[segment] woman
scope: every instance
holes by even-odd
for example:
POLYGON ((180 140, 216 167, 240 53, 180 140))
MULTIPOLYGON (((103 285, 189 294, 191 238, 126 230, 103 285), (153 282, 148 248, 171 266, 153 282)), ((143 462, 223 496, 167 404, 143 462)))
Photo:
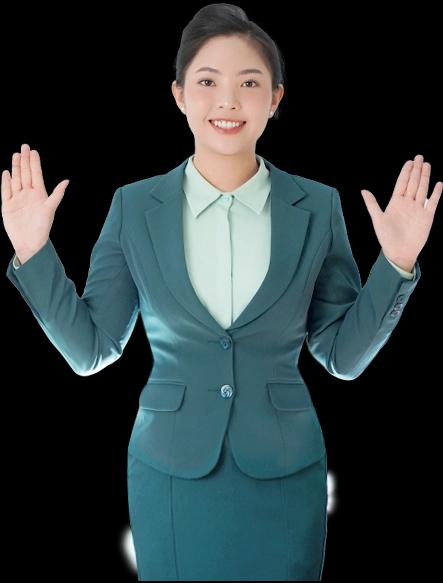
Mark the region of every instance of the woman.
POLYGON ((427 200, 430 166, 419 156, 404 165, 387 209, 382 212, 371 192, 362 192, 382 249, 363 288, 348 241, 338 190, 318 182, 286 173, 255 153, 255 146, 270 117, 276 118, 283 92, 283 61, 274 41, 239 8, 229 4, 212 4, 201 9, 184 30, 177 58, 173 94, 195 137, 195 153, 168 173, 126 185, 116 190, 108 216, 93 251, 84 294, 79 299, 48 236, 53 217, 67 184, 60 183, 49 198, 45 192, 38 154, 23 144, 22 153, 13 157, 12 180, 6 170, 1 176, 4 226, 16 251, 6 273, 26 301, 46 334, 76 372, 84 376, 100 371, 120 357, 141 312, 155 362, 143 390, 128 449, 128 502, 139 580, 321 580, 327 529, 327 455, 318 417, 297 364, 305 338, 312 354, 332 375, 349 381, 363 372, 389 338, 421 275, 417 257, 427 239, 443 184, 439 182, 427 200), (215 119, 242 122, 237 129, 215 119))

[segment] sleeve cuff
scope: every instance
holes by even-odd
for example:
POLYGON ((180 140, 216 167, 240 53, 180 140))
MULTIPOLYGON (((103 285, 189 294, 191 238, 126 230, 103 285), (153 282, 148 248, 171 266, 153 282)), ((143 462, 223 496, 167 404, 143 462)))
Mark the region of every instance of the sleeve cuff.
POLYGON ((18 269, 22 264, 16 255, 17 254, 14 254, 13 261, 13 265, 14 269, 18 269))
POLYGON ((390 264, 404 277, 410 279, 414 279, 416 274, 416 269, 415 264, 412 272, 409 272, 403 269, 398 266, 385 256, 385 257, 390 264))

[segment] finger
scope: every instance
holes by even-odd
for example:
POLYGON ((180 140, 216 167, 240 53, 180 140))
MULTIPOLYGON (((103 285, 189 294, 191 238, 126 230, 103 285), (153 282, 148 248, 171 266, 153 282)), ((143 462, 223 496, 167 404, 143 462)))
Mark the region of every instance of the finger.
POLYGON ((442 182, 438 182, 435 186, 432 194, 430 198, 428 199, 427 200, 427 204, 425 204, 425 209, 428 210, 432 211, 434 214, 436 209, 442 193, 443 189, 443 184, 442 182))
POLYGON ((408 183, 412 169, 414 164, 412 160, 408 160, 404 165, 399 175, 393 191, 393 196, 402 196, 405 194, 408 183))
POLYGON ((8 170, 4 170, 2 173, 1 194, 2 203, 7 201, 11 199, 12 197, 11 187, 10 180, 10 176, 8 170))
POLYGON ((415 199, 416 194, 420 180, 422 168, 423 161, 424 159, 422 155, 417 154, 414 159, 414 163, 409 180, 405 195, 410 198, 415 199))
POLYGON ((21 174, 22 188, 32 188, 31 173, 29 159, 29 153, 30 149, 28 144, 21 144, 21 155, 20 168, 21 174))
POLYGON ((34 188, 38 188, 46 190, 44 182, 42 173, 40 157, 37 150, 30 150, 30 163, 32 179, 32 185, 34 188))
POLYGON ((372 219, 375 223, 378 215, 382 215, 383 213, 374 195, 369 191, 364 188, 361 192, 368 211, 372 219))
POLYGON ((13 194, 14 194, 22 189, 21 179, 20 164, 20 157, 21 157, 20 153, 14 153, 12 157, 12 176, 11 187, 13 194))
POLYGON ((429 187, 429 183, 431 171, 431 165, 427 162, 423 162, 422 170, 419 184, 415 198, 417 202, 421 202, 423 205, 426 200, 429 187))

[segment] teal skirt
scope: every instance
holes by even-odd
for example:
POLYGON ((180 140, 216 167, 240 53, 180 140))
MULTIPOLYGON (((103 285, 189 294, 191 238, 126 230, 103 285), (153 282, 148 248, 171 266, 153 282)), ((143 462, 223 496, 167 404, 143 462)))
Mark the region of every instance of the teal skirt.
POLYGON ((236 464, 226 435, 221 456, 217 465, 208 475, 198 479, 182 479, 156 470, 128 452, 128 508, 137 564, 138 580, 264 581, 268 580, 299 581, 320 580, 323 568, 327 531, 327 457, 291 475, 273 479, 255 479, 243 473, 236 464))

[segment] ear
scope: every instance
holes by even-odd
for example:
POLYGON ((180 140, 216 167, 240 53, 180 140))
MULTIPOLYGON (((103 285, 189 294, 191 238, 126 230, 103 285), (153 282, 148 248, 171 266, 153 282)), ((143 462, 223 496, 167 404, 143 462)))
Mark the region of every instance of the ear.
POLYGON ((180 110, 184 105, 182 97, 183 92, 177 85, 176 80, 174 80, 171 85, 171 89, 177 105, 178 106, 180 110))
POLYGON ((278 87, 278 88, 273 91, 273 98, 272 103, 275 108, 277 108, 281 101, 283 97, 285 91, 284 86, 281 82, 278 87))

